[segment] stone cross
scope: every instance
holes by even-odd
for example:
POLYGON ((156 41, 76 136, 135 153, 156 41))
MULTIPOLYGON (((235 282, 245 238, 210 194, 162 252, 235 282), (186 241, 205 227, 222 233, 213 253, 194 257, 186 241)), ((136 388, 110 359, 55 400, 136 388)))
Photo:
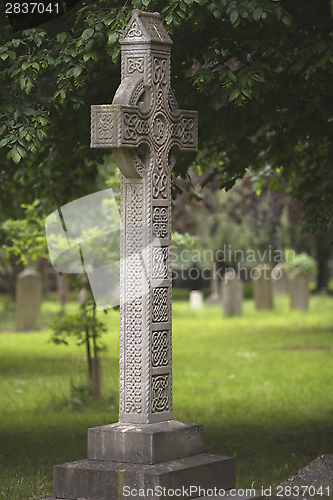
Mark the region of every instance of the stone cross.
POLYGON ((172 345, 171 274, 171 172, 179 151, 197 151, 197 112, 179 110, 170 82, 170 57, 172 41, 160 20, 160 14, 142 12, 134 10, 130 21, 120 39, 122 53, 121 82, 111 105, 92 105, 91 120, 91 148, 111 148, 121 173, 120 318, 120 370, 119 423, 146 424, 172 420, 172 345))
POLYGON ((197 146, 197 113, 189 111, 180 111, 170 86, 170 52, 172 43, 157 14, 144 13, 134 9, 131 19, 120 40, 122 47, 122 81, 111 105, 92 106, 92 147, 111 148, 122 173, 121 183, 120 312, 120 401, 119 422, 88 429, 88 459, 54 466, 54 497, 50 499, 122 500, 147 494, 153 500, 170 498, 170 488, 181 493, 181 499, 197 497, 199 491, 225 490, 235 487, 235 466, 233 457, 217 456, 204 453, 203 425, 190 422, 182 422, 172 419, 172 367, 171 276, 171 171, 179 150, 195 151, 197 146))

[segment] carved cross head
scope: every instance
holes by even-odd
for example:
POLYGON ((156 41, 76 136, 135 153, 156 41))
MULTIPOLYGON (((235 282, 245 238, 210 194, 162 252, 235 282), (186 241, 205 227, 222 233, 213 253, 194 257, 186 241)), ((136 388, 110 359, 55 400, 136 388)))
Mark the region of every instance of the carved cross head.
POLYGON ((170 54, 172 42, 161 21, 159 13, 148 13, 134 10, 130 21, 120 39, 122 54, 122 73, 121 82, 111 105, 97 105, 92 107, 91 147, 112 148, 118 165, 126 178, 144 178, 148 170, 152 171, 153 189, 153 197, 167 197, 166 179, 175 163, 179 150, 197 151, 197 112, 180 110, 170 84, 170 54))

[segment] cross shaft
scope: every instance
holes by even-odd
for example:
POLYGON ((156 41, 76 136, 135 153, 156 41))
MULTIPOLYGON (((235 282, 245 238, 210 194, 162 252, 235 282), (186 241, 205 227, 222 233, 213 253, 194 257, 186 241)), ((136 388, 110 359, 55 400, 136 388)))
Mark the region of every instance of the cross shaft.
POLYGON ((170 85, 170 54, 172 42, 161 22, 158 14, 143 13, 135 10, 129 23, 120 40, 122 51, 122 80, 111 105, 92 106, 92 147, 111 148, 121 172, 121 193, 120 344, 120 398, 119 421, 125 423, 153 423, 172 419, 172 333, 171 288, 171 172, 179 151, 195 151, 197 147, 197 112, 179 110, 176 100, 170 85))

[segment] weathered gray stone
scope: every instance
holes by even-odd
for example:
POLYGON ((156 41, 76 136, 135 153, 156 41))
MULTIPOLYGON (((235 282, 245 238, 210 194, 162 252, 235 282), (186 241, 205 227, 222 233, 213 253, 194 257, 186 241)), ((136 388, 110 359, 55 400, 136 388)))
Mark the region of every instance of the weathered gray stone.
POLYGON ((192 290, 189 295, 190 308, 193 310, 200 310, 203 306, 203 302, 204 296, 202 291, 198 290, 192 290))
POLYGON ((92 147, 112 148, 115 159, 121 171, 121 216, 123 224, 121 232, 120 301, 120 370, 119 421, 126 423, 152 423, 172 419, 172 402, 171 267, 171 170, 176 161, 178 151, 197 151, 197 112, 179 110, 170 82, 170 57, 172 41, 161 22, 158 15, 134 10, 130 21, 120 39, 122 51, 122 81, 114 97, 113 104, 92 106, 92 147))
POLYGON ((280 498, 281 498, 281 492, 287 492, 289 487, 293 489, 294 497, 300 500, 303 498, 308 499, 315 497, 326 498, 326 496, 332 496, 333 492, 333 454, 326 454, 317 457, 308 465, 301 469, 295 474, 280 484, 278 489, 273 493, 279 494, 280 498))
POLYGON ((219 290, 220 286, 216 262, 213 262, 213 263, 211 267, 211 277, 210 281, 211 285, 211 293, 207 298, 205 302, 207 306, 208 305, 211 306, 220 305, 220 299, 219 290))
POLYGON ((292 274, 290 282, 290 305, 291 309, 308 310, 309 298, 309 279, 307 275, 299 268, 295 268, 292 274))
POLYGON ((273 287, 274 294, 279 295, 288 295, 289 291, 289 279, 285 269, 283 263, 278 263, 272 270, 271 275, 273 287))
POLYGON ((126 424, 118 423, 92 428, 88 430, 88 459, 149 464, 153 464, 168 461, 193 455, 203 453, 204 449, 203 442, 203 424, 198 424, 181 422, 172 420, 153 424, 126 424))
MULTIPOLYGON (((195 151, 197 147, 197 112, 179 110, 170 83, 170 54, 172 42, 158 15, 135 10, 120 40, 122 51, 122 82, 115 95, 112 105, 92 106, 92 147, 112 148, 121 173, 120 307, 120 366, 119 423, 88 430, 88 459, 54 467, 54 497, 74 500, 124 500, 123 486, 182 488, 198 484, 206 487, 233 488, 235 481, 234 458, 203 455, 202 425, 172 421, 172 343, 171 276, 171 172, 179 150, 195 151)), ((156 495, 149 498, 167 498, 156 495)), ((190 498, 185 493, 181 498, 190 498)))
POLYGON ((253 286, 256 309, 261 310, 268 310, 273 309, 273 293, 271 275, 271 266, 268 264, 261 264, 252 269, 251 274, 253 281, 253 286))
POLYGON ((243 282, 238 278, 237 274, 233 269, 229 269, 223 276, 223 299, 222 297, 223 311, 225 316, 228 317, 242 314, 242 305, 244 292, 243 291, 243 282))
POLYGON ((183 494, 176 497, 182 499, 190 498, 199 491, 199 487, 207 490, 208 488, 229 489, 233 487, 235 482, 234 458, 203 454, 153 465, 135 464, 103 461, 83 460, 55 466, 54 471, 54 497, 64 499, 107 500, 116 500, 136 497, 133 495, 125 496, 127 490, 123 488, 139 490, 151 488, 155 494, 146 495, 149 499, 156 500, 160 499, 167 500, 172 495, 158 495, 158 488, 169 490, 179 489, 183 494), (189 494, 191 485, 193 493, 195 487, 197 488, 196 493, 189 494))
POLYGON ((42 285, 41 274, 36 271, 27 269, 18 274, 16 286, 16 331, 32 331, 40 329, 40 313, 42 294, 42 285))

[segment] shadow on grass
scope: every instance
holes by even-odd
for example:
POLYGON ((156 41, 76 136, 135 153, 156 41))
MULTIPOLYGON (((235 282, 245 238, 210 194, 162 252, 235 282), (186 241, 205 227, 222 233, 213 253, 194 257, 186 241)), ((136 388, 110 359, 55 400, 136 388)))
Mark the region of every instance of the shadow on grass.
POLYGON ((319 455, 333 453, 333 431, 332 418, 323 415, 323 420, 316 422, 311 419, 302 419, 278 420, 270 426, 252 423, 232 423, 224 425, 210 424, 205 425, 205 452, 236 457, 236 475, 238 487, 250 488, 255 482, 255 488, 270 486, 274 487, 314 460, 319 455))
MULTIPOLYGON (((205 452, 221 455, 236 457, 236 470, 237 486, 243 488, 276 486, 320 455, 333 452, 332 420, 326 414, 321 421, 286 419, 271 425, 264 425, 252 423, 215 423, 205 425, 205 452)), ((37 429, 33 422, 33 415, 27 415, 25 425, 0 430, 0 442, 1 452, 7 468, 12 468, 27 474, 38 468, 42 460, 45 472, 51 478, 53 465, 86 458, 87 454, 87 428, 117 421, 116 409, 103 415, 92 410, 82 414, 66 411, 59 415, 45 408, 44 421, 39 416, 39 425, 37 429)))
MULTIPOLYGON (((0 377, 10 377, 26 379, 27 378, 35 378, 39 376, 47 376, 54 377, 68 375, 69 377, 78 374, 78 367, 82 373, 87 373, 87 359, 83 357, 79 357, 69 356, 65 358, 46 356, 48 357, 39 357, 35 355, 32 357, 21 356, 23 357, 12 356, 0 357, 0 377)), ((103 357, 100 361, 106 362, 113 366, 118 370, 119 363, 118 358, 112 357, 103 357)))

